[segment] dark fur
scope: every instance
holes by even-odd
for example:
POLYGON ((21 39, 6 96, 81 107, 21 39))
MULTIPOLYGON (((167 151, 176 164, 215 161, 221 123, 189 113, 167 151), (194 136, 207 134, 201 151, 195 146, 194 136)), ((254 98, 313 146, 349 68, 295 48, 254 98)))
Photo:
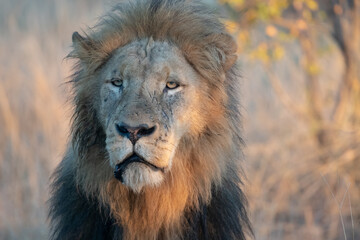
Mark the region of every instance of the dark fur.
POLYGON ((90 239, 117 239, 113 237, 117 232, 120 237, 122 229, 114 224, 113 220, 110 216, 110 212, 108 207, 100 205, 97 199, 93 197, 89 197, 75 186, 75 172, 70 169, 66 169, 65 162, 64 160, 58 168, 54 175, 55 178, 52 186, 54 196, 50 199, 51 203, 50 214, 53 220, 52 239, 90 239))

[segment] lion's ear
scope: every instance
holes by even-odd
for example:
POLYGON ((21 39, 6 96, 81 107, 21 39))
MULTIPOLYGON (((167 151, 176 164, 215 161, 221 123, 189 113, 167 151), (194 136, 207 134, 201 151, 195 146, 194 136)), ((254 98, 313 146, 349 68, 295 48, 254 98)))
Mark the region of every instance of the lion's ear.
POLYGON ((185 55, 188 60, 200 74, 209 79, 219 79, 219 75, 228 71, 235 63, 237 59, 236 50, 237 52, 237 45, 233 38, 229 34, 225 33, 215 33, 217 34, 212 34, 201 39, 201 45, 199 46, 190 45, 190 47, 184 51, 185 55))
POLYGON ((90 37, 85 37, 81 36, 78 32, 74 32, 72 35, 73 48, 73 52, 71 53, 71 57, 78 58, 83 63, 87 65, 88 67, 96 69, 103 61, 106 58, 107 54, 103 51, 101 51, 100 46, 100 44, 98 44, 94 41, 89 38, 90 37))
POLYGON ((229 70, 235 63, 237 59, 236 50, 237 52, 237 45, 232 36, 228 34, 223 33, 219 34, 213 35, 209 37, 210 45, 214 48, 212 49, 211 49, 214 60, 222 67, 225 72, 229 70))
POLYGON ((90 41, 82 36, 77 32, 75 32, 72 34, 72 38, 73 46, 76 50, 81 51, 87 51, 91 50, 91 45, 90 41))
POLYGON ((225 71, 229 70, 235 63, 237 59, 237 44, 232 36, 231 36, 227 34, 223 37, 225 38, 224 41, 226 44, 227 45, 225 49, 226 57, 225 61, 223 65, 225 71))

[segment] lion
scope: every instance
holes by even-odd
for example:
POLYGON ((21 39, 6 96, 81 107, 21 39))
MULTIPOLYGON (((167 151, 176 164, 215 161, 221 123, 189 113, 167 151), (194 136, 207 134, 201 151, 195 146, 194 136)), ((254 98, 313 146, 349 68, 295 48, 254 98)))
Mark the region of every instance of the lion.
POLYGON ((69 56, 77 60, 72 78, 74 111, 72 122, 71 140, 64 158, 55 171, 52 178, 49 216, 51 239, 242 239, 253 234, 247 212, 247 200, 242 188, 244 175, 241 167, 243 146, 239 94, 239 74, 236 51, 237 45, 215 13, 205 5, 198 2, 178 0, 134 0, 119 3, 106 15, 101 18, 96 26, 81 35, 77 32, 72 33, 73 49, 69 56))

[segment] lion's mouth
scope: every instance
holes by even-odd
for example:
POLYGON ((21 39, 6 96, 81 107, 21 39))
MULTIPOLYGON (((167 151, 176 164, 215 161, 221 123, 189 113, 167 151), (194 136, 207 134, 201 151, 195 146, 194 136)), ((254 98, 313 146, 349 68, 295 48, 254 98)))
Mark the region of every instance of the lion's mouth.
POLYGON ((127 158, 122 162, 116 165, 115 168, 114 174, 115 178, 124 183, 123 175, 128 165, 135 162, 144 164, 151 168, 154 171, 159 171, 163 172, 166 170, 163 168, 158 167, 151 163, 145 160, 141 157, 134 153, 129 157, 127 158))

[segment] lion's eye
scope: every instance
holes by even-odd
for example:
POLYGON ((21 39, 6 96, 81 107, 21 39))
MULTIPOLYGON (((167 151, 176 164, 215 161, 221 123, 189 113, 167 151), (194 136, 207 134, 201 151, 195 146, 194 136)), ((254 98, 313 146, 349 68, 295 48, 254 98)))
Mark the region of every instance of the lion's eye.
POLYGON ((179 85, 179 84, 173 81, 170 81, 166 83, 166 88, 169 89, 175 89, 180 86, 179 85))
POLYGON ((121 87, 123 83, 122 79, 116 78, 115 78, 111 80, 111 84, 116 87, 121 87))

